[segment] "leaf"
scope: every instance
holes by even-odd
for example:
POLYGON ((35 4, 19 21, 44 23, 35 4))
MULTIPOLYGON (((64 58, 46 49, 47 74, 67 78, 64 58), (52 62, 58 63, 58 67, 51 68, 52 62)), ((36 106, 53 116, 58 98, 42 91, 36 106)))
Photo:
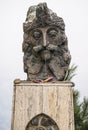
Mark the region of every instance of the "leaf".
POLYGON ((76 75, 75 72, 77 68, 78 67, 73 64, 71 67, 69 67, 67 71, 65 76, 64 81, 71 81, 72 78, 76 75))

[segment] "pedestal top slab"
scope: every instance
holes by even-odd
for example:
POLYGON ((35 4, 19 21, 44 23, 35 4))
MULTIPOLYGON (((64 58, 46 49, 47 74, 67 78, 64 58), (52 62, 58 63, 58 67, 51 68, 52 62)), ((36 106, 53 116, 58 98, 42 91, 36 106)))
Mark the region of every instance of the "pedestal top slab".
POLYGON ((69 87, 67 86, 71 87, 74 87, 75 84, 73 82, 65 81, 51 82, 44 82, 36 83, 24 80, 16 79, 14 81, 14 85, 21 86, 30 86, 28 85, 35 86, 55 86, 60 87, 58 86, 63 87, 67 87, 65 86, 69 87))

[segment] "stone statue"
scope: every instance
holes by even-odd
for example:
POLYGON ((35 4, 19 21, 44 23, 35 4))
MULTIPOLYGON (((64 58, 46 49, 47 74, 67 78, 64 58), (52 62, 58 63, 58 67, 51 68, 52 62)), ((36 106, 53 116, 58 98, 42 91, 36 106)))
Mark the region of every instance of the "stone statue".
POLYGON ((31 6, 28 11, 26 19, 23 25, 24 34, 23 41, 23 46, 22 46, 24 54, 23 60, 24 62, 24 72, 28 73, 27 74, 27 80, 30 81, 48 81, 49 79, 49 78, 53 80, 51 81, 63 81, 69 66, 71 58, 70 53, 68 49, 68 42, 67 38, 65 34, 65 26, 64 22, 62 18, 57 16, 53 11, 48 8, 46 3, 41 3, 36 6, 31 6))

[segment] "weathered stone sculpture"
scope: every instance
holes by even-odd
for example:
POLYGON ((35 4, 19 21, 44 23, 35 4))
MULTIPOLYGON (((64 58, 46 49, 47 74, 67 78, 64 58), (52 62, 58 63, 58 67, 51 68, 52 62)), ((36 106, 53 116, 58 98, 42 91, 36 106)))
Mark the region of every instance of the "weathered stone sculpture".
POLYGON ((27 80, 31 81, 36 80, 43 80, 47 81, 48 77, 52 77, 52 80, 55 81, 63 81, 69 66, 71 58, 70 53, 68 49, 68 43, 67 38, 65 34, 65 26, 64 22, 62 18, 57 16, 57 15, 48 8, 46 3, 41 3, 36 6, 31 6, 28 11, 27 13, 27 17, 25 23, 23 24, 24 36, 23 46, 24 58, 24 70, 27 74, 27 80))

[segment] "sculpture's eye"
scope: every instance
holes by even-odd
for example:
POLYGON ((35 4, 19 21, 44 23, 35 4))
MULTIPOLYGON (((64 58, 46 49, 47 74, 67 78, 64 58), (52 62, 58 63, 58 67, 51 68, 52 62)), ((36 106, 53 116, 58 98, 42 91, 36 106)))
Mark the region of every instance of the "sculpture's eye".
POLYGON ((41 31, 37 30, 35 30, 32 35, 34 39, 39 40, 37 39, 41 38, 42 34, 41 31))
POLYGON ((54 29, 49 29, 48 32, 47 32, 49 37, 54 38, 57 36, 58 31, 54 29))

